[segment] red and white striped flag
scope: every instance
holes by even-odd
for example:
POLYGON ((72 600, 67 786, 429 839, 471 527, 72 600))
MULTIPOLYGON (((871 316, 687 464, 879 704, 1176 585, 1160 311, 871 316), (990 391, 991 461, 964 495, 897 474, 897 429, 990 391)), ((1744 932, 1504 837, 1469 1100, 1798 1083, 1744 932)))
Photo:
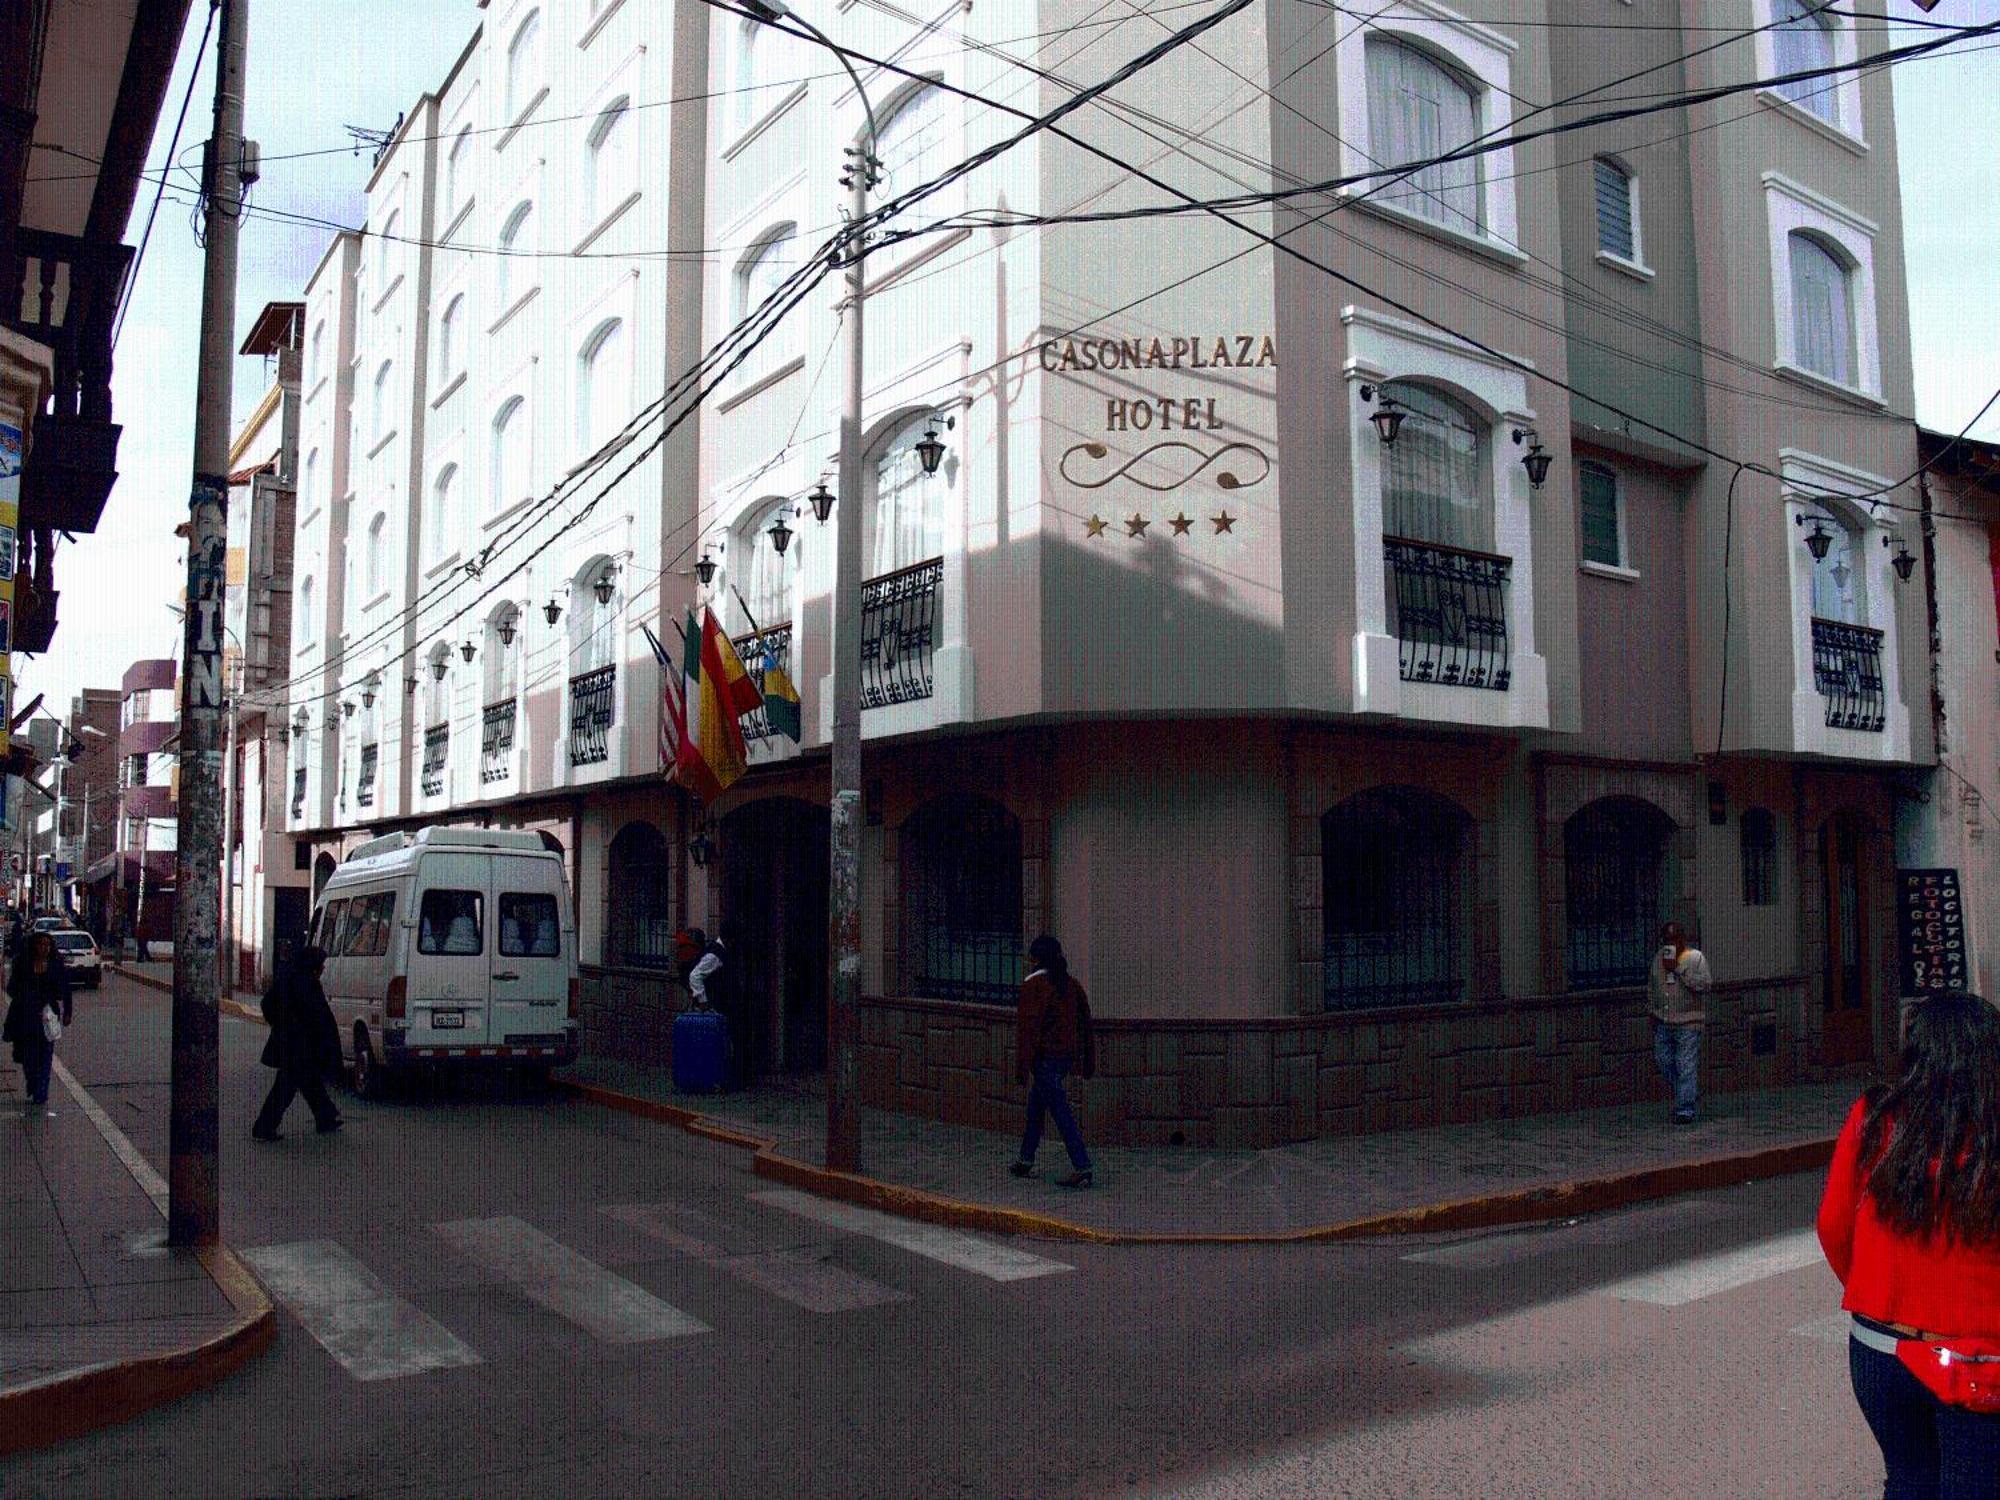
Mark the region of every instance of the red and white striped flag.
POLYGON ((662 772, 670 782, 674 779, 686 733, 686 719, 683 676, 680 666, 671 660, 662 643, 650 628, 642 626, 662 672, 662 705, 659 729, 659 747, 662 772))

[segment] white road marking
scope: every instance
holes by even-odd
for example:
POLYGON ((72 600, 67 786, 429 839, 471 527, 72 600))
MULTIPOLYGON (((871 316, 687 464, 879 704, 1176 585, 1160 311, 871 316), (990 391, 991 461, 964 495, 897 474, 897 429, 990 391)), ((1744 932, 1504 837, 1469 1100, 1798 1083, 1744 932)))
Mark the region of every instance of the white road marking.
POLYGON ((169 1188, 165 1179, 159 1174, 59 1060, 52 1063, 54 1075, 62 1084, 164 1217, 169 1213, 169 1188))
POLYGON ((483 1363, 479 1355, 415 1306, 394 1295, 369 1269, 335 1241, 321 1240, 247 1250, 241 1253, 270 1291, 286 1304, 311 1335, 357 1380, 372 1381, 407 1376, 434 1369, 483 1363))
POLYGON ((1823 1255, 1815 1230, 1808 1228, 1728 1251, 1691 1259, 1599 1288, 1599 1295, 1666 1307, 1676 1307, 1822 1262, 1823 1255))
POLYGON ((601 1267, 515 1216, 493 1218, 452 1221, 431 1226, 464 1256, 515 1287, 532 1300, 606 1342, 624 1344, 710 1332, 707 1325, 659 1299, 632 1282, 601 1267))
POLYGON ((1714 1200, 1690 1199, 1589 1220, 1573 1226, 1542 1225, 1529 1229, 1496 1233, 1476 1239, 1427 1249, 1400 1257, 1407 1262, 1441 1265, 1456 1270, 1484 1270, 1574 1248, 1617 1245, 1730 1216, 1731 1210, 1714 1200))
POLYGON ((1789 1330, 1791 1334, 1813 1340, 1844 1347, 1848 1343, 1852 1322, 1851 1315, 1841 1310, 1802 1323, 1789 1330))
POLYGON ((1005 1244, 942 1227, 908 1221, 874 1211, 821 1199, 790 1188, 751 1193, 752 1200, 849 1232, 866 1235, 918 1255, 1003 1282, 1026 1279, 1075 1269, 1067 1264, 1039 1257, 1005 1244))
POLYGON ((688 1215, 671 1203, 605 1206, 602 1212, 698 1261, 710 1264, 737 1280, 814 1314, 827 1314, 911 1300, 910 1294, 881 1284, 828 1260, 819 1250, 808 1247, 738 1254, 689 1232, 682 1225, 688 1215))

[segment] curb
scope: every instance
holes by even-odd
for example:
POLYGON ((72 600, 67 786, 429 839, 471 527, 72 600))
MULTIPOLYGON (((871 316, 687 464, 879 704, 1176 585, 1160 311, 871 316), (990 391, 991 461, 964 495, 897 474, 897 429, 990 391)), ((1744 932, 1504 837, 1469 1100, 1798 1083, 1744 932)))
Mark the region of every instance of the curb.
POLYGON ((1051 1240, 1108 1245, 1216 1245, 1308 1244, 1521 1225, 1624 1207, 1638 1202, 1824 1168, 1832 1159, 1835 1135, 1751 1151, 1404 1209, 1333 1224, 1264 1232, 1130 1231, 1099 1228, 1032 1211, 954 1199, 924 1190, 815 1166, 781 1154, 774 1140, 754 1135, 695 1110, 586 1083, 558 1079, 557 1086, 589 1103, 683 1129, 688 1133, 753 1151, 753 1174, 816 1194, 910 1219, 952 1227, 1051 1240))
MULTIPOLYGON (((108 966, 122 977, 143 987, 170 994, 172 990, 171 983, 127 968, 121 964, 114 963, 108 966)), ((263 1024, 262 1011, 245 1003, 229 998, 222 998, 217 1001, 221 1011, 263 1024)))

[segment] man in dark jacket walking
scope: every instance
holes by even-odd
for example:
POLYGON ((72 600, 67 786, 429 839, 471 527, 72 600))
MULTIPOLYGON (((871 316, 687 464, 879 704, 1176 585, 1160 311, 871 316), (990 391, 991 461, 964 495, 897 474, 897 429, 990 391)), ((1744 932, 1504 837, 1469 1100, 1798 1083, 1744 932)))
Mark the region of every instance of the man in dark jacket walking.
POLYGON ((259 1141, 280 1140, 278 1128, 295 1095, 304 1095, 320 1134, 338 1130, 344 1122, 324 1087, 324 1076, 338 1069, 340 1058, 339 1032, 319 978, 327 958, 323 949, 308 945, 300 949, 292 965, 278 974, 263 999, 263 1012, 271 1030, 260 1060, 278 1073, 250 1134, 259 1141))

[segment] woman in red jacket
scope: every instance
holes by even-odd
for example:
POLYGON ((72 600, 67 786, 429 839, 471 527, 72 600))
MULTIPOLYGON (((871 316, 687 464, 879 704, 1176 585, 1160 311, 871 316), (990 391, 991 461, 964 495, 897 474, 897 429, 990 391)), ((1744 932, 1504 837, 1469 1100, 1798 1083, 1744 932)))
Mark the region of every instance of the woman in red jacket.
MULTIPOLYGON (((1951 992, 1922 1000, 1911 1013, 1901 1079, 1870 1088, 1851 1110, 1837 1143, 1816 1225, 1826 1256, 1845 1288, 1842 1304, 1853 1316, 1849 1365, 1856 1399, 1884 1455, 1886 1500, 2000 1500, 2000 1413, 1946 1402, 1932 1388, 1951 1377, 1924 1345, 1980 1356, 2000 1353, 2000 1013, 1977 996, 1951 992), (1900 1343, 1928 1370, 1923 1379, 1898 1355, 1900 1343)), ((2000 1382, 2000 1364, 1958 1364, 1989 1392, 2000 1382)))
POLYGON ((1026 1125, 1019 1155, 1010 1170, 1017 1178, 1031 1175, 1045 1116, 1052 1113, 1071 1159, 1072 1174, 1057 1180, 1058 1187, 1089 1188, 1093 1178, 1092 1164, 1065 1092, 1064 1079, 1074 1068, 1084 1079, 1094 1075, 1095 1055, 1088 1002, 1082 986, 1069 974, 1063 948, 1055 937, 1043 934, 1030 945, 1030 957, 1035 967, 1022 984, 1018 1009, 1017 1077, 1030 1087, 1026 1125))

